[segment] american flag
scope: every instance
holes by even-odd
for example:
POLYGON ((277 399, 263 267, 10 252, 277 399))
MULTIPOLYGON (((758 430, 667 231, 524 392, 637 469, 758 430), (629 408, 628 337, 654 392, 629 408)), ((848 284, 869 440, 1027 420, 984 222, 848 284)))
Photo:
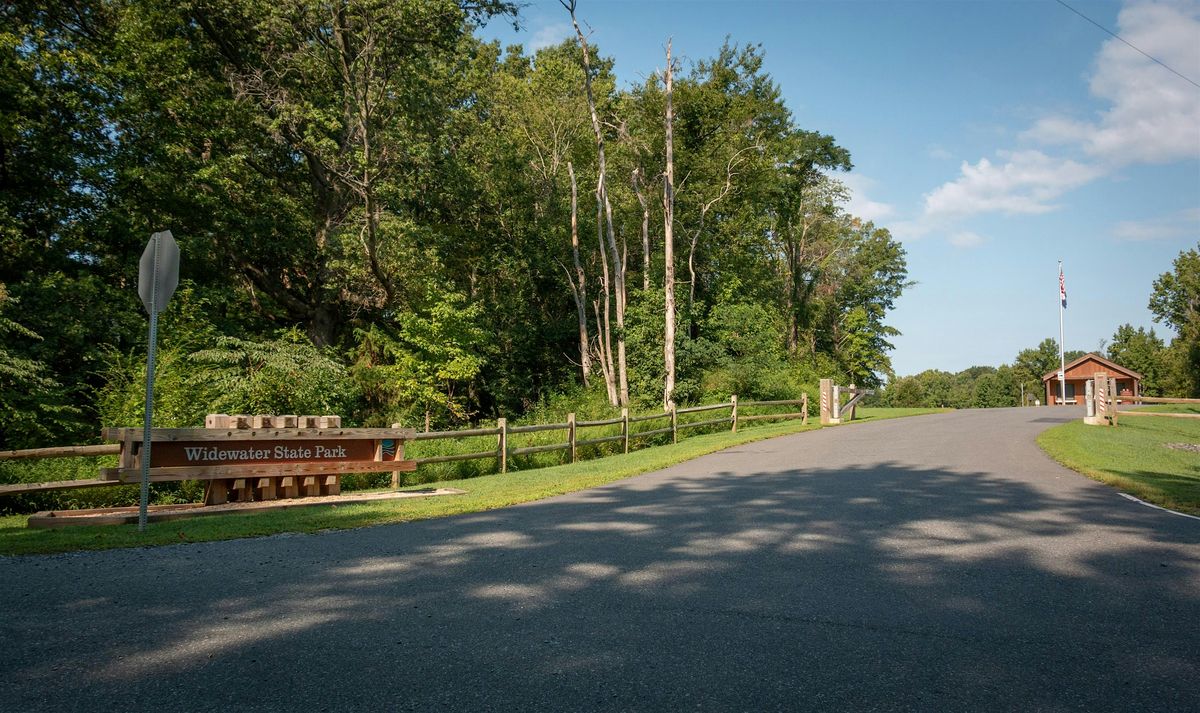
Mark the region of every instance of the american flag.
POLYGON ((1065 289, 1065 281, 1061 265, 1060 264, 1059 287, 1061 304, 1063 308, 1067 308, 1067 297, 1065 289))

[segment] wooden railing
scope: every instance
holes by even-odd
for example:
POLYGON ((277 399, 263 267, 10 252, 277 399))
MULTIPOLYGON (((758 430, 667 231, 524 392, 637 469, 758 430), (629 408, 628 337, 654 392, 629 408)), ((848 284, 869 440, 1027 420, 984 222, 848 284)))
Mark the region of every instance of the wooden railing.
MULTIPOLYGON (((1148 397, 1140 396, 1117 396, 1116 403, 1123 405, 1164 404, 1195 405, 1200 405, 1200 399, 1188 398, 1148 397)), ((1115 412, 1120 416, 1158 416, 1171 418, 1200 419, 1200 414, 1167 413, 1163 412, 1118 410, 1115 412)))
MULTIPOLYGON (((574 413, 568 414, 566 422, 509 426, 505 418, 498 419, 495 427, 445 431, 417 432, 410 437, 413 442, 491 437, 497 438, 495 447, 485 450, 410 458, 418 467, 422 465, 483 459, 496 459, 499 473, 507 472, 510 458, 566 450, 569 462, 579 461, 579 448, 620 442, 622 451, 627 454, 640 439, 670 434, 672 443, 677 443, 681 432, 691 429, 727 425, 735 433, 742 422, 801 419, 805 425, 808 421, 808 397, 805 393, 801 399, 739 402, 735 395, 727 402, 669 410, 659 413, 632 415, 624 408, 619 417, 589 421, 578 421, 574 413), (565 430, 566 441, 513 448, 509 446, 509 436, 565 430), (620 426, 619 434, 580 439, 581 429, 620 426), (742 408, 794 406, 800 409, 781 413, 744 414, 742 408), (717 418, 680 422, 680 416, 728 410, 728 415, 717 418), (665 420, 666 426, 637 431, 631 425, 665 420)), ((77 457, 120 454, 120 444, 88 446, 73 446, 0 452, 0 460, 24 458, 77 457)), ((120 484, 112 480, 94 480, 0 485, 0 495, 120 484)))
POLYGON ((498 419, 496 427, 416 433, 414 441, 482 437, 494 437, 498 440, 493 450, 412 458, 418 465, 482 459, 496 459, 499 472, 506 473, 511 457, 567 450, 570 463, 578 461, 580 447, 620 442, 623 453, 628 453, 637 439, 670 434, 672 443, 678 443, 680 432, 689 429, 728 424, 735 433, 739 424, 747 421, 800 419, 807 425, 808 399, 806 393, 801 399, 739 402, 735 396, 728 402, 668 410, 664 412, 632 416, 623 408, 619 417, 592 421, 578 421, 575 413, 568 413, 566 422, 517 426, 508 426, 505 418, 498 419), (544 432, 565 431, 566 441, 512 448, 508 444, 509 436, 544 432), (620 425, 620 434, 593 438, 579 438, 580 429, 620 425), (799 406, 800 410, 791 412, 748 415, 739 413, 739 406, 743 408, 760 407, 799 406), (730 415, 719 418, 680 422, 679 417, 684 415, 729 409, 730 415), (630 425, 666 419, 668 425, 641 431, 634 431, 630 425))

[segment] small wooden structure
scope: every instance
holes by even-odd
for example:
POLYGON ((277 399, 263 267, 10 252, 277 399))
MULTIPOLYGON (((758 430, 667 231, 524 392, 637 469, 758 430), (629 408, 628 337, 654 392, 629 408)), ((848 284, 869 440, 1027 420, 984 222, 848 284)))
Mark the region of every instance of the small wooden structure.
MULTIPOLYGON (((1112 395, 1123 398, 1139 396, 1142 375, 1093 353, 1089 353, 1065 365, 1066 398, 1065 405, 1073 405, 1079 403, 1084 397, 1087 382, 1098 372, 1104 372, 1115 379, 1115 389, 1112 395)), ((1047 405, 1063 405, 1057 369, 1043 375, 1042 379, 1045 389, 1047 405)))
POLYGON ((820 379, 820 419, 822 425, 838 425, 844 420, 854 420, 856 414, 855 407, 865 396, 874 394, 874 390, 857 389, 855 385, 843 386, 833 384, 832 379, 820 379), (844 394, 848 394, 852 397, 843 405, 840 400, 844 394))
MULTIPOLYGON (((408 472, 415 470, 416 462, 404 459, 404 443, 414 439, 414 430, 373 428, 342 429, 337 416, 208 415, 205 429, 151 429, 149 481, 207 480, 205 505, 339 494, 341 475, 349 473, 408 472)), ((103 429, 103 440, 119 441, 119 466, 100 470, 102 479, 124 483, 140 483, 143 431, 139 428, 103 429)))

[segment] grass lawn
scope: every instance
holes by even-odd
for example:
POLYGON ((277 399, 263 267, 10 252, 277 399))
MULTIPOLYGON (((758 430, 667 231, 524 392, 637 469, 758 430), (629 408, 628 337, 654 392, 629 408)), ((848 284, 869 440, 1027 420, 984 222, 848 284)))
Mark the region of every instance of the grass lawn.
MULTIPOLYGON (((494 509, 592 487, 668 466, 743 443, 819 428, 815 423, 804 427, 796 420, 740 428, 739 433, 720 432, 684 438, 678 444, 644 449, 625 454, 559 466, 482 476, 463 480, 439 482, 433 485, 464 489, 468 494, 373 503, 317 506, 253 514, 218 516, 150 524, 143 534, 133 525, 74 527, 56 530, 27 529, 27 515, 0 516, 0 555, 33 554, 221 540, 277 534, 353 528, 455 515, 494 509)), ((860 408, 858 422, 942 412, 938 409, 908 409, 860 408)))
POLYGON ((1159 417, 1120 417, 1119 427, 1091 426, 1075 421, 1044 431, 1037 442, 1050 456, 1063 465, 1149 502, 1181 512, 1200 514, 1200 453, 1168 448, 1163 444, 1200 444, 1200 420, 1159 417))

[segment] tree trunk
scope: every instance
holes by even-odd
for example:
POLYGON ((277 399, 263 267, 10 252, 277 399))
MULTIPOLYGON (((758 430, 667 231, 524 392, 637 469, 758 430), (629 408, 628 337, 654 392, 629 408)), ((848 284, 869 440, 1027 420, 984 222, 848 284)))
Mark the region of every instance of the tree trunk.
POLYGON ((626 289, 625 285, 626 265, 623 253, 619 251, 614 232, 611 205, 605 191, 604 202, 608 243, 612 255, 617 329, 617 371, 619 386, 619 405, 623 407, 629 404, 624 320, 626 305, 626 289))
POLYGON ((669 39, 666 51, 665 89, 665 158, 666 162, 663 199, 664 213, 664 295, 665 299, 664 314, 664 353, 665 381, 663 401, 664 409, 670 409, 674 404, 675 376, 675 280, 673 234, 674 188, 673 143, 673 76, 671 50, 672 46, 669 39))
POLYGON ((589 45, 575 17, 575 1, 561 2, 569 13, 581 47, 585 82, 585 91, 597 148, 598 177, 596 190, 598 206, 603 209, 604 216, 599 215, 601 236, 607 232, 608 248, 601 237, 601 257, 606 266, 605 292, 606 346, 610 368, 612 355, 611 342, 611 327, 609 302, 612 294, 608 280, 608 259, 612 259, 612 280, 611 287, 615 290, 618 351, 618 364, 620 388, 617 405, 626 406, 628 402, 627 371, 625 357, 625 334, 624 325, 625 303, 625 269, 616 243, 611 206, 607 193, 607 172, 605 146, 602 128, 598 116, 591 78, 589 45))
POLYGON ((585 272, 581 262, 580 255, 578 230, 577 195, 577 184, 572 162, 568 162, 567 166, 570 178, 571 192, 571 232, 572 254, 576 275, 577 285, 573 291, 577 309, 580 355, 583 383, 585 387, 589 386, 591 368, 590 351, 590 341, 588 331, 586 305, 586 298, 587 294, 585 272))
POLYGON ((648 292, 650 288, 650 276, 651 268, 649 234, 649 223, 650 213, 648 203, 643 192, 640 181, 641 169, 636 167, 632 174, 632 181, 633 189, 642 209, 642 226, 641 231, 643 254, 643 291, 648 292))
POLYGON ((603 212, 599 196, 599 187, 597 193, 597 231, 602 269, 602 280, 603 316, 602 321, 598 310, 597 315, 601 354, 602 358, 607 390, 610 404, 614 406, 618 405, 618 395, 614 378, 614 371, 612 355, 611 330, 611 296, 610 275, 603 235, 603 212))
POLYGON ((606 326, 602 318, 599 300, 594 300, 593 305, 599 332, 597 341, 601 368, 605 381, 607 394, 611 405, 616 405, 616 390, 612 371, 611 348, 611 343, 607 334, 606 326), (609 345, 607 349, 605 344, 609 345))

